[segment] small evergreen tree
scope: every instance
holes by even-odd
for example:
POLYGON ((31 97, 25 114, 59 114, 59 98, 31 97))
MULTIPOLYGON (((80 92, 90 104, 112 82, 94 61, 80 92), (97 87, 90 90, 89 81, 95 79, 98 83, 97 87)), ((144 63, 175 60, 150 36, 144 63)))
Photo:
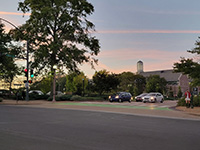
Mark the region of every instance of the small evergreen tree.
POLYGON ((181 87, 179 85, 178 95, 177 93, 178 98, 181 98, 183 94, 181 90, 181 87))

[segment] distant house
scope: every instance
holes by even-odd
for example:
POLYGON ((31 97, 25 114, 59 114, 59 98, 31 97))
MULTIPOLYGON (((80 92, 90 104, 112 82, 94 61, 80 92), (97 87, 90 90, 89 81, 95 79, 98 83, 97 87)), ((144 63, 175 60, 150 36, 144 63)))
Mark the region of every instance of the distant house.
POLYGON ((151 75, 159 75, 161 77, 165 78, 167 82, 167 89, 168 93, 171 92, 173 92, 173 96, 177 96, 179 88, 180 85, 181 89, 181 90, 183 94, 184 94, 187 89, 189 89, 189 79, 186 74, 185 76, 183 73, 174 73, 172 69, 170 70, 162 70, 158 71, 142 72, 138 73, 142 75, 145 77, 149 77, 151 75))

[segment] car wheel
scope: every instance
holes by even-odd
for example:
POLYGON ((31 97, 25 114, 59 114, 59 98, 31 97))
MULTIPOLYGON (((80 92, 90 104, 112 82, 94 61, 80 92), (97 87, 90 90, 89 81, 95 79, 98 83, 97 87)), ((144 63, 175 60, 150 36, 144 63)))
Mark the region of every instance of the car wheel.
POLYGON ((122 101, 123 103, 122 99, 119 99, 120 104, 122 101))
POLYGON ((159 102, 162 103, 163 103, 163 99, 159 102))
POLYGON ((146 101, 143 101, 143 103, 146 103, 146 101))
POLYGON ((130 98, 129 103, 131 103, 131 99, 130 98))
POLYGON ((112 103, 114 101, 112 100, 108 100, 112 103))

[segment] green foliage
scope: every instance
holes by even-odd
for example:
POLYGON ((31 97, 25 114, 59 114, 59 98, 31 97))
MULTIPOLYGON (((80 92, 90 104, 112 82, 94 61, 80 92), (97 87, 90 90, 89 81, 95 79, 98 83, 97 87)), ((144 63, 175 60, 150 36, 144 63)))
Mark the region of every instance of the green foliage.
MULTIPOLYGON (((31 90, 40 90, 44 93, 47 93, 51 91, 52 79, 52 77, 50 76, 46 76, 48 77, 45 77, 40 81, 35 82, 31 85, 30 86, 31 90)), ((65 88, 66 82, 66 77, 57 77, 56 82, 56 91, 62 91, 62 93, 65 88)))
MULTIPOLYGON (((120 74, 119 75, 119 81, 120 79, 119 90, 122 91, 130 91, 130 88, 133 89, 135 78, 134 79, 134 74, 131 72, 124 72, 120 74)), ((133 93, 133 91, 130 92, 133 93)))
POLYGON ((60 100, 63 101, 70 101, 72 96, 73 95, 62 95, 61 97, 60 95, 60 100))
POLYGON ((19 53, 19 47, 13 45, 12 42, 13 40, 9 34, 5 33, 4 26, 4 25, 0 23, 0 69, 0 79, 2 79, 6 82, 10 84, 10 91, 11 89, 11 85, 13 80, 15 76, 20 75, 20 68, 15 64, 15 60, 14 57, 8 57, 11 56, 18 55, 19 53))
POLYGON ((85 90, 87 89, 88 81, 88 80, 84 74, 83 72, 79 73, 77 73, 73 72, 66 76, 66 90, 67 92, 71 92, 79 95, 82 95, 83 91, 87 92, 85 90))
POLYGON ((66 92, 74 92, 75 90, 73 82, 74 77, 77 76, 77 73, 73 72, 70 72, 66 77, 66 92))
POLYGON ((75 95, 71 97, 71 100, 76 101, 93 101, 98 100, 96 101, 101 101, 106 100, 102 97, 82 97, 78 95, 75 95))
POLYGON ((43 93, 47 93, 47 92, 51 91, 51 87, 52 79, 49 77, 47 77, 43 79, 40 83, 40 89, 43 93))
POLYGON ((32 100, 44 100, 48 99, 49 96, 47 95, 39 95, 34 93, 30 93, 32 94, 29 94, 29 99, 32 100))
POLYGON ((15 37, 22 39, 29 39, 30 48, 34 61, 31 65, 39 71, 41 71, 48 68, 51 71, 53 71, 53 66, 55 65, 64 67, 69 70, 73 71, 78 70, 78 65, 85 63, 90 63, 93 67, 93 63, 98 61, 92 56, 98 55, 100 47, 99 44, 99 40, 94 37, 90 32, 94 31, 94 24, 86 18, 93 13, 94 9, 93 5, 85 0, 77 0, 73 1, 65 0, 54 1, 50 0, 39 0, 41 1, 24 0, 24 2, 19 2, 19 7, 18 9, 25 13, 31 12, 30 18, 25 22, 27 23, 20 27, 20 30, 24 31, 22 35, 18 32, 14 32, 15 37))
MULTIPOLYGON (((56 96, 55 99, 57 101, 71 101, 71 99, 72 95, 62 95, 60 96, 56 96)), ((46 100, 51 101, 54 99, 51 97, 50 97, 46 100)))
POLYGON ((112 90, 116 90, 118 85, 119 85, 119 80, 117 76, 118 75, 113 74, 109 74, 109 72, 105 70, 100 70, 102 71, 96 72, 95 73, 93 76, 94 89, 100 94, 98 95, 102 95, 103 92, 110 92, 112 90))
POLYGON ((163 78, 162 78, 158 75, 152 75, 148 77, 147 78, 146 88, 146 92, 157 92, 164 93, 162 92, 166 91, 166 87, 167 81, 163 78))
POLYGON ((192 84, 190 85, 195 86, 199 86, 200 84, 200 64, 196 62, 193 61, 193 59, 189 59, 181 58, 181 59, 180 63, 174 63, 174 71, 177 72, 181 72, 188 75, 193 79, 192 82, 192 84))
POLYGON ((43 78, 40 82, 33 83, 35 84, 31 85, 31 90, 40 90, 44 93, 46 93, 50 91, 51 91, 51 85, 52 81, 51 77, 47 77, 43 78))
MULTIPOLYGON (((189 77, 193 79, 191 85, 194 86, 199 86, 200 84, 200 64, 197 62, 196 62, 192 59, 181 58, 180 62, 174 63, 174 71, 177 72, 181 72, 185 74, 189 75, 189 77)), ((199 55, 200 53, 200 40, 199 42, 200 37, 199 37, 195 44, 196 47, 194 49, 190 50, 187 51, 190 53, 199 55)))
POLYGON ((77 101, 81 100, 81 96, 77 95, 73 95, 71 98, 72 101, 77 100, 77 101))
POLYGON ((181 98, 183 94, 181 90, 181 87, 179 85, 178 95, 177 93, 178 98, 181 98))
MULTIPOLYGON (((200 107, 200 96, 194 96, 193 99, 193 106, 196 107, 200 107)), ((180 106, 186 106, 185 98, 181 98, 180 100, 179 98, 177 105, 180 106)))
MULTIPOLYGON (((55 97, 56 101, 93 101, 98 100, 96 101, 101 101, 105 100, 104 97, 97 97, 99 96, 95 97, 84 97, 77 95, 63 95, 61 96, 57 96, 55 97)), ((50 97, 46 100, 51 101, 52 101, 52 99, 54 98, 50 97)))
POLYGON ((64 91, 66 91, 66 75, 60 76, 59 78, 59 74, 57 78, 56 91, 66 92, 64 91))
MULTIPOLYGON (((55 96, 55 100, 58 101, 60 101, 60 97, 59 96, 55 96)), ((53 99, 53 97, 48 97, 47 101, 52 101, 53 99)))
POLYGON ((182 98, 178 100, 177 106, 186 106, 185 98, 182 98))
POLYGON ((146 81, 145 77, 144 77, 141 75, 136 74, 135 76, 134 74, 134 94, 133 95, 137 96, 138 95, 142 93, 143 93, 144 89, 145 89, 146 81))
POLYGON ((144 77, 141 75, 136 74, 136 76, 134 73, 130 72, 124 72, 120 74, 119 73, 119 78, 120 82, 119 89, 121 91, 129 91, 132 95, 136 95, 135 96, 140 94, 144 91, 145 83, 146 83, 145 81, 145 77, 144 77))

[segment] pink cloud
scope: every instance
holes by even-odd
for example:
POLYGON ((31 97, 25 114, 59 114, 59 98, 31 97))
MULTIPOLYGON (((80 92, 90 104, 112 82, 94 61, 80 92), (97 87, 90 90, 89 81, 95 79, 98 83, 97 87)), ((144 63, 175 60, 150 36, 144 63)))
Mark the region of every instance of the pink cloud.
POLYGON ((144 61, 144 71, 156 70, 171 69, 172 69, 174 63, 179 61, 180 57, 192 57, 192 55, 187 53, 186 51, 181 52, 177 51, 171 51, 151 50, 143 50, 125 49, 121 49, 117 50, 107 51, 102 51, 99 56, 99 60, 106 60, 107 63, 99 63, 98 69, 105 69, 112 72, 117 73, 119 73, 125 71, 137 72, 136 65, 137 61, 142 60, 144 61), (133 64, 127 63, 127 61, 130 62, 136 62, 133 64), (109 64, 115 64, 112 68, 109 64))
POLYGON ((199 34, 200 32, 200 30, 98 30, 97 33, 106 34, 134 34, 139 33, 137 34, 142 34, 146 33, 147 34, 156 33, 171 34, 199 34))
POLYGON ((104 70, 104 69, 110 72, 111 73, 118 73, 116 74, 129 71, 134 72, 136 68, 136 65, 132 64, 128 65, 124 65, 123 67, 114 67, 112 68, 108 66, 109 65, 102 63, 104 62, 99 61, 98 65, 94 68, 96 68, 96 71, 104 70))
POLYGON ((101 58, 113 60, 117 60, 121 61, 133 59, 147 59, 164 60, 173 59, 181 56, 185 56, 187 53, 188 52, 184 51, 181 53, 178 51, 170 51, 152 50, 147 50, 129 49, 119 49, 117 50, 103 51, 99 54, 99 58, 101 58), (166 57, 163 57, 164 56, 166 57))
POLYGON ((110 72, 119 74, 120 73, 129 71, 135 73, 137 72, 137 61, 142 60, 144 64, 144 71, 152 71, 159 70, 172 69, 174 63, 179 61, 181 56, 185 57, 189 56, 188 57, 192 56, 191 54, 189 55, 186 51, 182 53, 173 51, 171 52, 162 51, 158 50, 142 50, 138 51, 131 49, 118 49, 120 50, 106 51, 102 51, 98 58, 99 60, 98 65, 95 65, 95 70, 91 70, 91 66, 84 64, 81 68, 88 73, 87 75, 90 79, 94 75, 95 71, 99 71, 104 69, 110 72), (130 59, 131 61, 128 60, 130 59))
POLYGON ((25 13, 27 14, 15 12, 8 12, 0 11, 0 15, 19 15, 23 16, 21 15, 28 16, 32 13, 25 13))

